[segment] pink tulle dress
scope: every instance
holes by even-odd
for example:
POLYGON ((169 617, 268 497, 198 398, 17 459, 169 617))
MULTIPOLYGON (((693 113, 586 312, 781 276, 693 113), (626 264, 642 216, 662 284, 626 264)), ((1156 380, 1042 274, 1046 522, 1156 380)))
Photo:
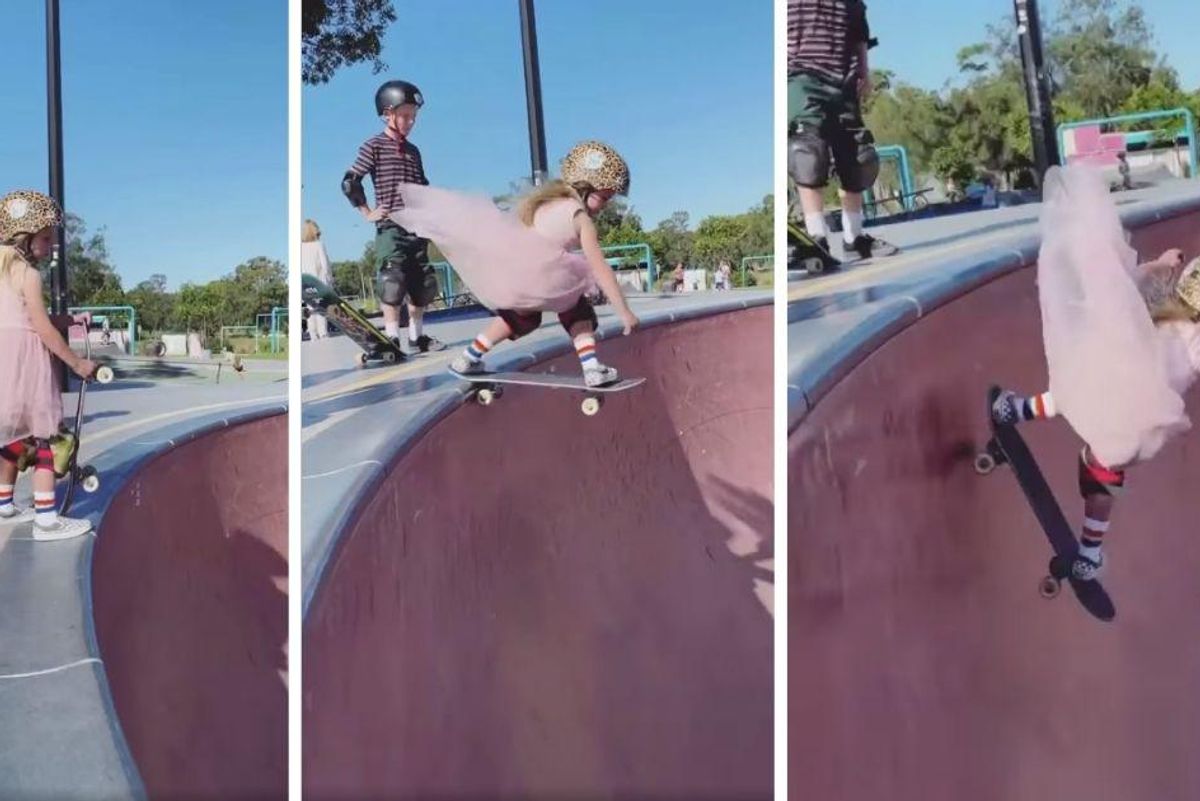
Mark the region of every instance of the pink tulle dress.
POLYGON ((15 260, 7 274, 0 274, 0 446, 29 437, 50 438, 58 433, 62 417, 62 403, 50 353, 33 329, 19 286, 25 270, 32 269, 15 260))
POLYGON ((515 214, 501 210, 488 198, 421 185, 401 184, 404 208, 389 215, 393 221, 412 232, 434 242, 480 302, 492 310, 564 312, 574 306, 580 297, 593 289, 594 281, 586 257, 569 251, 580 246, 573 219, 584 208, 573 198, 551 200, 536 210, 532 226, 525 226, 515 214))
POLYGON ((1051 391, 1057 408, 1101 462, 1113 468, 1151 459, 1171 437, 1191 428, 1181 395, 1195 372, 1189 360, 1187 338, 1195 339, 1194 329, 1185 335, 1171 327, 1156 328, 1137 283, 1137 253, 1129 246, 1106 181, 1096 170, 1084 166, 1052 167, 1046 174, 1041 228, 1042 240, 1037 270, 1044 342, 1051 391))

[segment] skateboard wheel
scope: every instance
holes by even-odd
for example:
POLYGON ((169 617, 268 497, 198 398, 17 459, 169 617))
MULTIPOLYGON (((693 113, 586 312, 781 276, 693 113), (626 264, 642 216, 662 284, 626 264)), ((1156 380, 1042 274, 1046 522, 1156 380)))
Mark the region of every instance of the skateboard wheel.
POLYGON ((810 275, 818 275, 824 272, 825 266, 824 262, 819 258, 808 258, 810 259, 805 259, 803 263, 806 270, 810 275))
POLYGON ((585 416, 594 416, 599 412, 602 404, 599 397, 591 396, 584 399, 581 404, 581 410, 585 416))
POLYGON ((96 492, 100 486, 100 480, 97 472, 94 467, 88 466, 81 469, 79 474, 80 478, 80 485, 84 491, 90 494, 96 492))
POLYGON ((387 364, 392 364, 396 363, 397 359, 396 354, 391 351, 385 351, 382 355, 382 360, 387 364))
POLYGON ((497 396, 497 391, 487 388, 478 390, 476 397, 478 403, 483 406, 488 406, 493 403, 497 396))
POLYGON ((365 352, 361 352, 355 357, 355 362, 359 365, 366 365, 368 360, 368 356, 365 352))
POLYGON ((1061 589, 1061 582, 1053 576, 1046 576, 1041 581, 1039 585, 1039 592, 1042 597, 1049 599, 1057 597, 1061 589))
POLYGON ((106 365, 102 365, 97 368, 95 375, 96 381, 102 384, 107 384, 112 382, 114 378, 114 373, 111 367, 106 365))
POLYGON ((975 457, 974 464, 975 471, 980 475, 988 475, 996 468, 996 461, 992 455, 988 453, 980 453, 975 457))

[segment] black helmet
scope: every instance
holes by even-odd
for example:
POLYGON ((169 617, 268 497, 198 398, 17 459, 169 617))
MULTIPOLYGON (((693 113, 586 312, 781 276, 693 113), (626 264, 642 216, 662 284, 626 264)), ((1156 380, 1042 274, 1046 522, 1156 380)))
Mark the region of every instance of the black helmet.
POLYGON ((424 102, 421 92, 414 84, 405 81, 396 80, 387 82, 380 86, 375 95, 375 105, 377 114, 381 116, 389 110, 397 106, 410 103, 420 107, 424 102))

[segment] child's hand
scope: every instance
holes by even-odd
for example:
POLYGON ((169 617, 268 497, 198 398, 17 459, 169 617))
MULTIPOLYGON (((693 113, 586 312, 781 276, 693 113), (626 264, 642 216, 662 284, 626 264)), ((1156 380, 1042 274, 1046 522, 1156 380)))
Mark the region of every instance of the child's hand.
POLYGON ((1173 248, 1163 252, 1159 258, 1159 262, 1176 270, 1184 264, 1184 258, 1182 250, 1177 248, 1173 248))
POLYGON ((637 327, 640 322, 637 316, 629 309, 627 308, 619 312, 619 316, 624 326, 624 335, 628 336, 632 333, 633 329, 637 327))
POLYGON ((73 371, 81 378, 86 380, 91 378, 94 374, 97 368, 96 364, 90 360, 86 359, 78 359, 72 366, 73 371))
POLYGON ((365 214, 365 218, 370 222, 377 222, 386 217, 386 211, 381 208, 375 208, 377 209, 367 211, 365 214))

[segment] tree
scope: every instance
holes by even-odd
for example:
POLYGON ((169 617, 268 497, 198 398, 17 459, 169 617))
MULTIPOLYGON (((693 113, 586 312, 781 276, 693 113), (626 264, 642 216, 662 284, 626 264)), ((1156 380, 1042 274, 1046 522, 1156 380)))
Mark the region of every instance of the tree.
POLYGON ((141 282, 126 294, 126 303, 133 306, 137 311, 140 327, 147 331, 164 331, 170 324, 174 313, 175 297, 167 292, 166 277, 157 273, 149 279, 141 282))
POLYGON ((688 228, 689 216, 686 211, 676 211, 667 219, 660 222, 646 237, 648 243, 654 253, 656 262, 666 268, 681 262, 687 264, 692 259, 692 242, 694 235, 688 228))
POLYGON ((377 74, 388 67, 381 59, 383 36, 387 27, 397 19, 391 0, 302 0, 302 80, 309 85, 327 83, 339 68, 365 61, 372 62, 373 72, 377 74))
POLYGON ((331 264, 334 291, 342 297, 354 297, 363 295, 365 282, 373 280, 371 272, 365 270, 361 261, 339 261, 331 264))
POLYGON ((1113 116, 1136 90, 1148 82, 1155 66, 1152 38, 1143 10, 1137 2, 1118 12, 1115 0, 1063 0, 1055 23, 1048 38, 1048 55, 1063 92, 1073 98, 1089 117, 1113 116))
POLYGON ((85 224, 81 218, 68 213, 66 217, 66 250, 68 293, 71 306, 123 305, 124 295, 119 277, 110 263, 103 231, 88 236, 85 224))

